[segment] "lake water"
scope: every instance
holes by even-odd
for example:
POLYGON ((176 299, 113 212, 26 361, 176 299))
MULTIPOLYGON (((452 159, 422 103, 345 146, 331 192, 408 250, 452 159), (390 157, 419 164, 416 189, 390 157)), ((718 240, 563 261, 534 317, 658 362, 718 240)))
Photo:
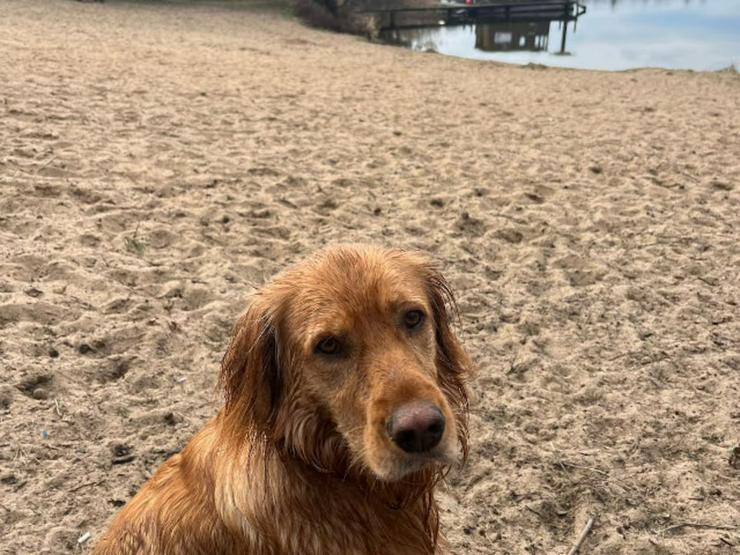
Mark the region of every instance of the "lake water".
POLYGON ((533 63, 554 66, 594 69, 619 70, 643 67, 657 67, 677 69, 710 70, 723 69, 733 65, 740 71, 740 0, 580 0, 587 10, 574 21, 521 21, 406 29, 385 33, 386 39, 420 50, 433 50, 446 55, 519 64, 533 63), (561 52, 564 25, 566 30, 565 49, 561 52))

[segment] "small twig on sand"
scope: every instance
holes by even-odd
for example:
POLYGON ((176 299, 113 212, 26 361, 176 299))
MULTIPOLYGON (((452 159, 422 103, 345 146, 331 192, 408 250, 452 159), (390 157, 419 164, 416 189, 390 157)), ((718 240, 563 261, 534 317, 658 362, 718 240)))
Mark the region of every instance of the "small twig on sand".
POLYGON ((591 516, 588 520, 586 524, 580 534, 576 542, 568 553, 568 555, 576 555, 579 551, 582 545, 592 528, 595 521, 595 517, 591 516))
POLYGON ((35 170, 35 173, 39 174, 38 173, 45 168, 52 162, 56 159, 56 156, 51 156, 51 158, 50 158, 39 167, 35 170))
POLYGON ((494 214, 490 214, 491 216, 509 220, 517 224, 521 225, 525 225, 527 222, 524 220, 520 219, 504 214, 496 213, 492 213, 494 214))
POLYGON ((686 172, 680 171, 679 169, 678 173, 694 181, 695 182, 699 182, 700 180, 696 177, 686 172))
POLYGON ((588 466, 579 465, 568 461, 563 460, 557 462, 561 465, 591 471, 605 476, 609 476, 609 472, 596 468, 588 466))
POLYGON ((61 419, 63 416, 61 412, 60 405, 58 399, 54 399, 55 408, 56 412, 61 419))
POLYGON ((523 507, 536 515, 541 518, 543 518, 541 513, 529 506, 526 505, 523 507))
POLYGON ((734 531, 740 529, 740 527, 736 526, 712 525, 714 524, 699 523, 685 522, 670 526, 662 530, 661 534, 675 530, 687 527, 701 529, 709 529, 729 531, 734 531))
POLYGON ((80 484, 69 490, 70 493, 75 492, 86 487, 91 486, 96 486, 101 484, 105 482, 105 480, 100 480, 96 481, 91 481, 80 484))

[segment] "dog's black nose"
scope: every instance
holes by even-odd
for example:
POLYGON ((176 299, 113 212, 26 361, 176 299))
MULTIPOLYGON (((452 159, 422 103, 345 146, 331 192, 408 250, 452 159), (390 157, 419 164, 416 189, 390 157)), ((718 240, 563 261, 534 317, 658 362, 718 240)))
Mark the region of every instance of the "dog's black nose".
POLYGON ((429 402, 414 402, 402 406, 393 413, 388 426, 389 435, 394 443, 407 453, 421 453, 429 451, 439 443, 444 433, 445 427, 445 418, 437 406, 429 402))

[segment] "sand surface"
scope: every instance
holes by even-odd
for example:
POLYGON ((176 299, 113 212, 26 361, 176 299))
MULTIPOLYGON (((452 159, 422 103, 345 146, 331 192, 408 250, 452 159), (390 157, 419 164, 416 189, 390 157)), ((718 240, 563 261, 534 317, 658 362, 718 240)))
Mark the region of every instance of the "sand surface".
POLYGON ((219 406, 214 381, 231 326, 254 287, 287 264, 334 240, 368 241, 429 251, 438 259, 458 294, 462 315, 460 333, 480 368, 472 393, 472 458, 440 495, 447 534, 458 554, 565 554, 590 515, 597 515, 583 552, 597 554, 714 554, 740 551, 740 464, 729 465, 730 452, 740 441, 740 76, 732 71, 712 74, 650 70, 608 73, 513 67, 412 52, 304 27, 280 9, 140 3, 3 0, 0 7, 0 554, 87 552, 111 518, 165 458, 178 451, 219 406), (76 540, 88 531, 93 537, 80 548, 76 540))

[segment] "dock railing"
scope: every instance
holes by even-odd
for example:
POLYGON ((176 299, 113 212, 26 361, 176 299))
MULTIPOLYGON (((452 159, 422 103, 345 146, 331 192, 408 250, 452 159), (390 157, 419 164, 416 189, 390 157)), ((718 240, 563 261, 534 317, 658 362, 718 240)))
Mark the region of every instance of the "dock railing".
POLYGON ((381 30, 423 27, 440 23, 448 25, 461 25, 475 23, 510 21, 550 21, 557 20, 566 22, 575 20, 586 12, 586 8, 576 0, 516 0, 490 1, 478 3, 442 3, 430 6, 404 7, 363 8, 355 13, 379 16, 381 30))

